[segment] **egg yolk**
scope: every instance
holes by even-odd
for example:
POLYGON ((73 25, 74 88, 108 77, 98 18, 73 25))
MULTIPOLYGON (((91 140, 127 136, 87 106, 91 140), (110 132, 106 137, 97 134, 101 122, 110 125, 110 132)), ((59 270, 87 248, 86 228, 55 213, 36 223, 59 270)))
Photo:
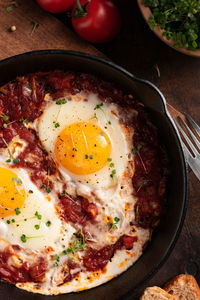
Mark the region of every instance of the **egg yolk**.
POLYGON ((5 217, 7 216, 16 214, 16 211, 20 209, 24 202, 25 198, 25 190, 23 186, 23 184, 20 178, 13 172, 9 170, 4 168, 0 168, 0 217, 5 217))
POLYGON ((84 175, 93 173, 103 168, 107 164, 107 159, 110 155, 111 149, 111 143, 109 138, 107 134, 98 126, 94 124, 90 123, 78 122, 80 123, 75 123, 68 126, 58 135, 55 145, 55 154, 57 159, 62 166, 71 172, 75 174, 84 175))

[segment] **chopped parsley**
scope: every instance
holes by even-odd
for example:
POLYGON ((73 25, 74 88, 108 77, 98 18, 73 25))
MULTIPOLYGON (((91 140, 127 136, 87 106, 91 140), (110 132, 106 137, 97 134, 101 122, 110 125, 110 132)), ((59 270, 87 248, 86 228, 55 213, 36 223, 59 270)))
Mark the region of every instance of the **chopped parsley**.
POLYGON ((73 146, 72 151, 76 151, 77 153, 77 149, 74 147, 73 146))
POLYGON ((67 101, 64 97, 63 99, 57 100, 56 103, 58 105, 66 104, 67 102, 67 101))
POLYGON ((88 159, 88 155, 86 153, 85 158, 86 159, 88 159))
POLYGON ((92 159, 93 159, 93 155, 90 155, 89 158, 92 159))
POLYGON ((110 221, 112 222, 109 222, 108 227, 109 225, 109 230, 111 231, 118 228, 117 226, 118 222, 119 224, 120 218, 116 217, 114 218, 114 222, 110 221))
POLYGON ((10 224, 11 223, 10 220, 7 220, 7 224, 10 224))
POLYGON ((26 243, 28 239, 35 238, 39 238, 43 236, 34 236, 28 237, 24 234, 22 234, 20 238, 23 243, 26 243))
POLYGON ((27 124, 29 123, 29 119, 28 118, 24 119, 22 116, 19 120, 21 122, 23 122, 27 124))
POLYGON ((110 165, 110 167, 114 167, 114 163, 110 163, 109 167, 110 165))
POLYGON ((58 266, 58 262, 55 262, 53 265, 53 267, 57 267, 58 266))
POLYGON ((110 162, 112 161, 112 158, 107 158, 107 161, 110 162))
POLYGON ((37 224, 34 226, 36 230, 39 230, 40 229, 40 225, 38 224, 37 224))
POLYGON ((7 159, 6 162, 6 163, 10 163, 11 161, 11 159, 7 159))

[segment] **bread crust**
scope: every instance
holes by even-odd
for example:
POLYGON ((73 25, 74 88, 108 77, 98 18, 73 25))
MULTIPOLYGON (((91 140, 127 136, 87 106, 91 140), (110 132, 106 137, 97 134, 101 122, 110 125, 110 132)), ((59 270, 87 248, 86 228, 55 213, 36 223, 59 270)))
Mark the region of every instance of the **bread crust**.
POLYGON ((165 300, 163 299, 175 300, 179 300, 176 297, 166 292, 166 291, 159 287, 155 286, 151 287, 146 288, 143 294, 140 298, 140 300, 146 300, 150 299, 149 296, 154 294, 156 296, 160 295, 160 299, 161 299, 165 300))
POLYGON ((177 287, 184 288, 184 286, 190 286, 197 300, 200 300, 200 289, 197 282, 193 276, 192 275, 188 275, 183 274, 179 275, 174 278, 168 283, 164 286, 164 290, 169 293, 171 292, 169 291, 173 291, 174 287, 177 287))

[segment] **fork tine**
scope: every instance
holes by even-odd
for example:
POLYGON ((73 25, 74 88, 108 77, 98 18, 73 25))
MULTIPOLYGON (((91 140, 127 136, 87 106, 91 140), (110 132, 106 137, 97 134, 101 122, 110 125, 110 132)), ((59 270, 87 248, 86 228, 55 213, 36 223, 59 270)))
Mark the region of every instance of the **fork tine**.
POLYGON ((179 116, 178 115, 178 119, 181 120, 182 124, 183 123, 187 130, 190 136, 196 144, 197 146, 199 150, 200 148, 200 143, 197 139, 196 137, 188 126, 183 119, 179 116))
POLYGON ((175 122, 182 135, 183 135, 188 144, 195 155, 196 157, 198 154, 198 153, 196 149, 186 134, 177 121, 175 119, 175 122))
POLYGON ((185 116, 188 121, 193 127, 197 133, 200 138, 200 128, 194 120, 186 113, 184 113, 185 116))

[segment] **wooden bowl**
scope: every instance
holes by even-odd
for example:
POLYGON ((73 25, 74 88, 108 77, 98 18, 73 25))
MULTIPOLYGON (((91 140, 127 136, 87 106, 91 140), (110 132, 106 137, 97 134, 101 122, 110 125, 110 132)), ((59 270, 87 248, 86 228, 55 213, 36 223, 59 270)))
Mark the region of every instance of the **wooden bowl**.
MULTIPOLYGON (((178 48, 173 47, 174 41, 171 39, 168 40, 164 35, 163 37, 162 33, 165 31, 163 30, 161 30, 159 26, 156 26, 154 30, 153 30, 156 35, 164 42, 169 46, 178 51, 187 55, 193 56, 195 57, 199 57, 200 59, 200 49, 194 50, 196 51, 188 50, 182 47, 178 48)), ((138 5, 143 16, 148 25, 151 27, 151 25, 148 20, 149 20, 149 18, 152 14, 150 9, 142 4, 143 0, 137 0, 138 4, 138 5)))

